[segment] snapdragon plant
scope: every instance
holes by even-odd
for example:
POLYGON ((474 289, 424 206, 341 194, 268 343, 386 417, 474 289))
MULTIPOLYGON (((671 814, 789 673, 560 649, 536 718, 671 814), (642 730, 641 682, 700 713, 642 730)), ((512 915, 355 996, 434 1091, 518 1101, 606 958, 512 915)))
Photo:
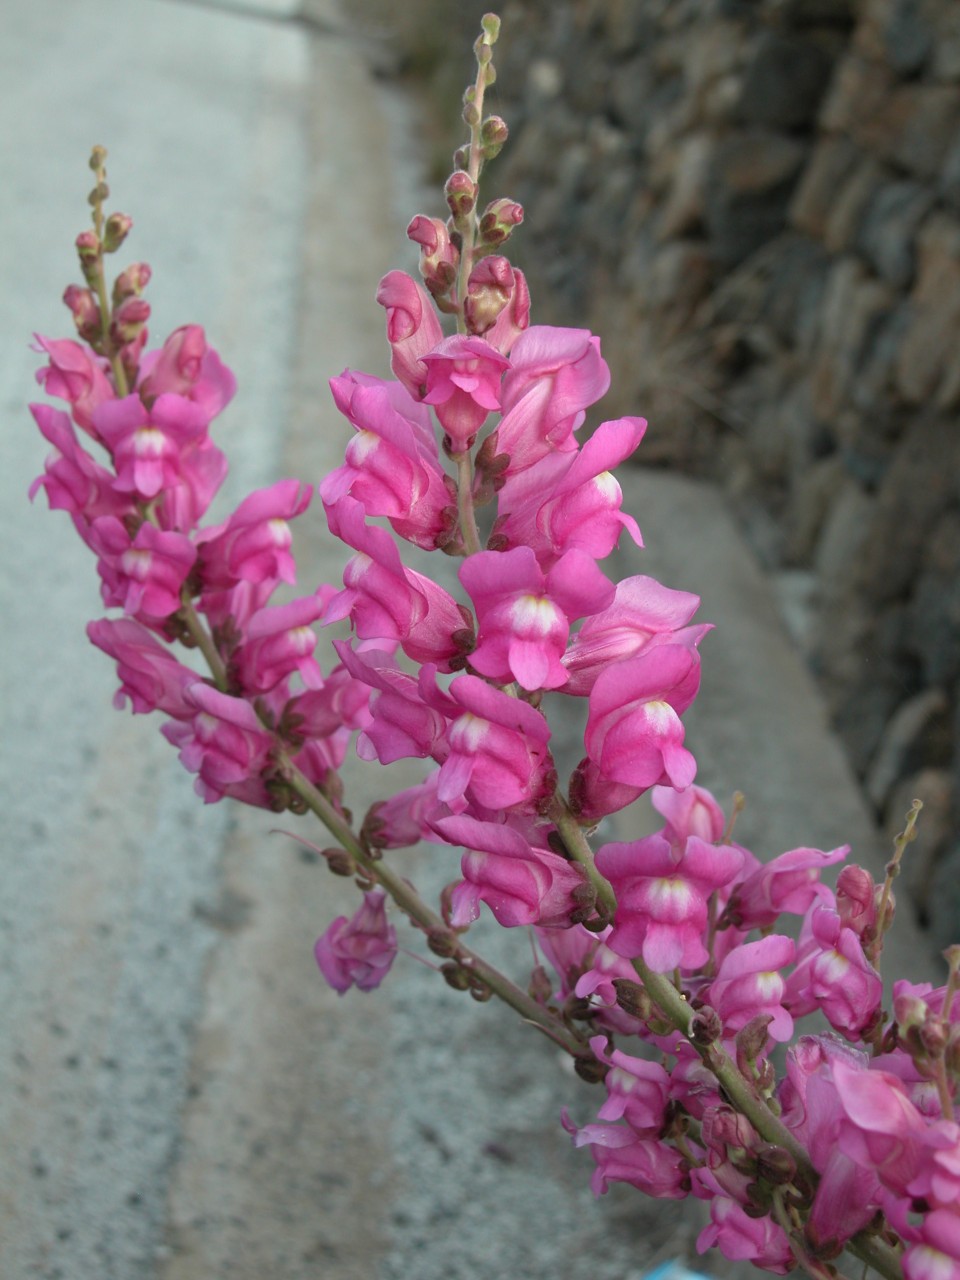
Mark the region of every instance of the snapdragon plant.
POLYGON ((84 282, 64 294, 80 340, 38 338, 43 389, 68 407, 31 406, 52 451, 34 488, 67 513, 96 558, 109 617, 89 624, 89 639, 117 663, 117 705, 158 716, 205 803, 229 799, 320 820, 328 869, 357 882, 357 912, 337 919, 315 945, 319 970, 337 992, 378 987, 398 956, 396 916, 410 920, 444 981, 482 1002, 496 996, 571 1056, 579 1075, 604 1093, 595 1120, 561 1122, 592 1158, 595 1193, 620 1180, 653 1197, 703 1199, 711 1214, 697 1244, 781 1274, 798 1265, 815 1277, 833 1276, 845 1248, 888 1280, 956 1280, 960 1275, 960 1130, 954 1116, 960 1066, 959 948, 951 948, 945 987, 895 982, 892 1012, 884 1009, 879 957, 893 913, 892 880, 917 816, 911 812, 883 885, 848 863, 831 890, 820 875, 850 850, 792 849, 763 864, 732 837, 732 822, 697 778, 681 717, 698 693, 703 636, 698 597, 637 574, 615 582, 602 565, 624 536, 642 544, 614 473, 639 447, 647 424, 637 416, 602 422, 586 439, 576 434, 610 382, 598 339, 586 330, 532 325, 527 282, 504 252, 524 213, 510 198, 480 199, 481 172, 507 141, 507 125, 483 109, 500 21, 488 14, 475 47, 477 74, 463 101, 468 138, 445 185, 445 216, 415 216, 407 233, 420 247, 421 282, 393 270, 379 284, 394 379, 347 370, 329 383, 345 424, 345 462, 314 487, 291 477, 248 495, 221 524, 204 523, 228 465, 209 429, 235 393, 235 378, 195 324, 148 348, 148 266, 136 262, 108 281, 106 264, 130 233, 130 217, 106 213, 105 151, 94 149, 93 225, 76 240, 84 282), (319 500, 330 533, 348 548, 342 579, 277 605, 273 594, 296 578, 289 524, 319 500), (425 779, 353 818, 337 772, 351 749, 370 762, 423 759, 425 779), (470 945, 470 926, 485 909, 505 928, 529 928, 542 961, 521 975, 501 972, 470 945), (461 850, 460 877, 427 902, 393 854, 424 839, 461 850), (558 697, 586 704, 583 758, 568 778, 557 774, 548 709, 558 697), (663 826, 639 840, 598 843, 598 824, 649 792, 663 826), (410 547, 458 562, 456 592, 404 563, 410 547), (316 659, 317 628, 348 622, 325 667, 316 659), (814 1013, 832 1030, 802 1035, 801 1019, 814 1013), (800 917, 799 941, 780 929, 787 915, 800 917), (787 1046, 779 1076, 771 1052, 787 1046))

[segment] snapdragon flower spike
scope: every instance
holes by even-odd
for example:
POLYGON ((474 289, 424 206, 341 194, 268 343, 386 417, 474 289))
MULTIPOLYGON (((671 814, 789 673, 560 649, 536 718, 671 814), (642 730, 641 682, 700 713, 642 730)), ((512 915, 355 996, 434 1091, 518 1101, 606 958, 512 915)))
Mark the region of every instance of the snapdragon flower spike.
POLYGON ((510 367, 503 379, 500 407, 503 415, 497 431, 497 451, 510 456, 509 474, 526 468, 553 451, 573 451, 578 447, 572 433, 584 422, 585 409, 600 399, 609 387, 609 369, 600 354, 599 340, 586 330, 564 329, 545 326, 529 326, 517 339, 511 348, 510 367))
POLYGON ((691 835, 682 847, 673 845, 659 832, 636 842, 612 843, 602 846, 595 855, 596 867, 612 884, 618 900, 613 929, 606 945, 627 959, 640 956, 654 972, 667 973, 678 967, 697 969, 710 958, 703 942, 710 893, 731 881, 741 868, 743 857, 738 848, 711 844, 691 835))
POLYGON ((324 478, 319 489, 331 531, 337 534, 338 503, 345 494, 359 502, 367 516, 387 516, 396 534, 430 551, 448 543, 453 535, 457 511, 456 487, 439 464, 437 445, 428 411, 413 401, 400 386, 348 372, 330 382, 337 406, 358 431, 347 446, 344 465, 324 478))
POLYGON ((37 371, 36 378, 47 394, 68 401, 74 422, 100 443, 100 437, 93 423, 93 413, 101 404, 116 399, 116 393, 105 369, 105 362, 79 343, 70 339, 52 340, 35 334, 36 350, 45 352, 50 363, 37 371))
POLYGON ((343 995, 354 985, 361 991, 372 991, 382 982, 392 965, 397 953, 397 932, 386 916, 386 896, 382 890, 374 889, 364 894, 363 904, 351 918, 342 916, 335 919, 315 945, 315 957, 323 977, 338 994, 343 995))
POLYGON ((197 680, 197 673, 174 659, 166 648, 143 626, 132 618, 94 620, 87 627, 87 635, 91 642, 116 661, 120 687, 113 699, 113 705, 121 710, 129 701, 133 714, 146 714, 158 710, 177 720, 190 720, 194 715, 197 707, 185 697, 185 690, 197 680))
POLYGON ((460 581, 474 602, 479 628, 475 650, 470 655, 470 665, 479 673, 504 684, 514 679, 527 691, 559 688, 569 677, 562 663, 572 621, 605 608, 614 597, 614 586, 586 553, 574 550, 563 555, 545 575, 530 547, 518 547, 506 552, 483 551, 466 558, 459 571, 460 581))
POLYGON ((605 779, 639 789, 666 782, 679 790, 693 782, 697 763, 683 745, 684 729, 679 717, 695 698, 700 679, 699 659, 696 651, 676 643, 647 648, 638 656, 618 663, 598 675, 589 694, 589 712, 584 741, 588 757, 605 779))
POLYGON ((625 659, 636 657, 653 644, 680 644, 687 648, 695 648, 712 624, 688 625, 700 604, 700 598, 692 593, 670 589, 646 575, 634 575, 617 583, 614 599, 610 606, 587 619, 573 638, 564 659, 570 678, 565 691, 580 696, 588 695, 600 675, 625 659))
POLYGON ((387 311, 387 337, 392 350, 391 365, 394 374, 414 399, 421 400, 426 388, 426 367, 422 362, 422 356, 436 347, 443 340, 443 332, 430 300, 424 289, 407 274, 395 269, 382 278, 375 299, 387 311))
POLYGON ((490 412, 500 409, 500 385, 502 374, 510 365, 510 360, 482 338, 457 334, 443 340, 431 351, 420 357, 427 368, 425 403, 432 405, 445 432, 451 454, 460 455, 469 450, 490 412))
POLYGON ((490 544, 498 549, 524 545, 532 547, 545 570, 566 550, 577 548, 603 560, 617 545, 624 529, 639 547, 643 545, 639 528, 633 517, 621 510, 622 490, 612 473, 613 468, 634 452, 646 428, 643 418, 626 418, 602 423, 576 453, 552 452, 524 470, 508 473, 499 494, 499 514, 493 529, 490 544))
POLYGON ((570 917, 580 904, 577 891, 582 892, 587 882, 583 869, 548 850, 533 847, 520 833, 507 824, 479 821, 465 814, 436 820, 434 827, 450 844, 466 846, 461 861, 462 882, 452 891, 450 923, 456 928, 467 925, 478 917, 481 901, 486 903, 499 923, 505 927, 536 925, 542 928, 568 928, 570 917))

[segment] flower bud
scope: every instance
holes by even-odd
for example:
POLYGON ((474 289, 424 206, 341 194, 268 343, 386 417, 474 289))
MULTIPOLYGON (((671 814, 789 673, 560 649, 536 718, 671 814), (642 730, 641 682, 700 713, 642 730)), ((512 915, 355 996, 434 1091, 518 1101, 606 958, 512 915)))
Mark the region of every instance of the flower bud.
POLYGON ((941 1056, 946 1049, 948 1032, 947 1026, 942 1019, 931 1015, 919 1031, 920 1042, 926 1054, 934 1058, 941 1056))
POLYGON ((489 203, 480 219, 479 232, 481 243, 490 246, 499 246, 507 240, 516 226, 523 222, 524 215, 523 208, 519 203, 507 198, 501 198, 489 203))
POLYGON ((771 1014, 762 1014, 753 1018, 736 1034, 735 1041, 737 1053, 737 1061, 742 1071, 745 1064, 754 1065, 766 1046, 768 1039, 768 1028, 773 1019, 771 1014))
POLYGON ((90 169, 96 173, 103 169, 105 164, 108 153, 106 148, 101 145, 95 145, 92 149, 88 164, 90 169))
POLYGON ((787 1185, 792 1182, 796 1174, 796 1162, 790 1153, 783 1147, 768 1143, 762 1143, 756 1148, 757 1168, 758 1174, 764 1181, 773 1186, 787 1185))
POLYGON ((471 985, 470 975, 456 962, 450 962, 441 966, 441 973, 448 985, 457 990, 463 991, 469 989, 471 985))
POLYGON ((102 265, 102 253, 100 241, 95 232, 89 230, 78 234, 75 243, 82 271, 87 283, 92 285, 97 282, 102 265))
POLYGON ((716 1010, 709 1006, 705 1005, 695 1012, 691 1021, 689 1029, 689 1035, 692 1043, 705 1047, 711 1045, 721 1038, 723 1030, 722 1020, 716 1010))
POLYGON ((531 997, 540 1004, 545 1004, 552 994, 552 983, 543 965, 536 965, 532 971, 528 991, 531 997))
POLYGON ((115 252, 122 245, 134 222, 128 215, 120 213, 114 213, 107 218, 104 228, 103 251, 107 253, 115 252))
POLYGON ((114 313, 110 328, 111 339, 119 346, 136 340, 150 316, 150 304, 143 298, 131 297, 124 300, 114 313))
POLYGON ((69 285, 63 295, 63 301, 71 311, 79 336, 85 341, 92 344, 101 337, 101 318, 99 306, 91 290, 75 285, 69 285))
POLYGON ((608 1066, 591 1056, 592 1057, 575 1057, 574 1062, 574 1069, 579 1077, 589 1083, 598 1083, 604 1080, 609 1070, 608 1066))
POLYGON ((480 140, 482 156, 485 161, 491 160, 499 154, 508 139, 509 131, 505 121, 500 116, 490 116, 483 121, 481 127, 480 140))
POLYGON ((450 931, 434 928, 427 931, 427 944, 429 948, 435 955, 446 958, 455 955, 458 944, 455 935, 450 931))
POLYGON ((147 263, 133 263, 118 275, 114 283, 112 293, 113 304, 117 307, 126 297, 140 296, 149 282, 152 274, 151 269, 147 263))
POLYGON ((481 27, 487 43, 491 45, 496 43, 500 33, 501 19, 497 14, 491 12, 484 15, 481 21, 481 27))
POLYGON ((420 271, 429 292, 434 295, 447 293, 455 282, 459 260, 459 251, 453 244, 446 224, 439 219, 418 215, 408 224, 407 233, 408 238, 421 246, 420 271))
POLYGON ((477 194, 477 185, 470 177, 468 173, 462 170, 456 170, 448 179, 445 185, 444 192, 449 207, 456 222, 460 222, 468 217, 475 207, 477 194))
POLYGON ((508 260, 500 255, 482 259, 472 270, 467 285, 467 296, 465 300, 465 314, 469 332, 479 335, 485 334, 494 325, 511 298, 515 283, 515 274, 508 260))
POLYGON ((653 1015, 654 1009, 653 1003, 645 989, 641 984, 628 979, 620 978, 614 978, 613 983, 616 994, 617 1005, 630 1015, 642 1021, 646 1021, 653 1015))
POLYGON ((323 855, 326 859, 329 869, 333 874, 344 877, 349 877, 354 875, 356 871, 356 865, 353 858, 346 850, 338 848, 323 849, 323 855))

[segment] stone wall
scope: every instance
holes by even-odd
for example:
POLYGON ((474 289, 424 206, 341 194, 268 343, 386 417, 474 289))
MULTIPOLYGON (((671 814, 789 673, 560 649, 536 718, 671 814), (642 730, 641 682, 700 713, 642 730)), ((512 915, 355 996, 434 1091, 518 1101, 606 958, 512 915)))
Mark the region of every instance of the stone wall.
POLYGON ((607 413, 641 410, 651 420, 642 460, 715 477, 724 485, 758 553, 782 590, 786 615, 820 678, 836 725, 881 821, 896 829, 912 795, 924 799, 923 833, 910 856, 909 883, 921 911, 948 942, 960 918, 960 763, 960 357, 960 3, 944 0, 517 0, 504 6, 498 90, 513 133, 494 185, 524 203, 528 217, 515 254, 530 270, 539 319, 590 326, 601 333, 617 399, 607 413))

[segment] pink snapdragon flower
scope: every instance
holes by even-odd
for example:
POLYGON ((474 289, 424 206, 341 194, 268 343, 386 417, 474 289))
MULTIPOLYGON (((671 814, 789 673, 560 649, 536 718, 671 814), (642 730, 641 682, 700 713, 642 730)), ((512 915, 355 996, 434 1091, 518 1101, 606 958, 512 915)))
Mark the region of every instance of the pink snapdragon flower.
POLYGON ((197 673, 179 662, 140 623, 129 618, 95 620, 87 625, 87 635, 91 642, 116 661, 120 687, 113 699, 113 705, 121 710, 129 700, 133 714, 144 714, 158 710, 177 720, 190 720, 196 712, 196 706, 185 698, 185 690, 198 679, 197 673))
POLYGON ((503 417, 497 431, 497 449, 510 457, 508 475, 529 466, 554 450, 573 451, 578 447, 572 433, 584 422, 586 408, 599 400, 609 387, 609 369, 600 354, 599 340, 587 331, 546 326, 531 326, 518 337, 511 350, 511 367, 503 380, 501 405, 503 417))
POLYGON ((623 579, 617 584, 613 602, 605 609, 587 619, 571 642, 563 663, 571 676, 565 692, 583 696, 589 694, 598 677, 616 663, 638 656, 654 643, 679 644, 693 649, 711 628, 710 624, 687 626, 700 604, 700 598, 692 593, 673 590, 646 576, 637 575, 623 579))
POLYGON ((287 479, 249 494, 228 519, 219 525, 201 531, 196 539, 199 549, 199 564, 205 593, 231 589, 242 581, 254 584, 269 584, 270 590, 279 582, 294 583, 296 579, 295 563, 290 550, 292 539, 288 521, 301 514, 311 502, 310 487, 294 479, 287 479))
POLYGON ((434 668, 428 665, 417 678, 399 669, 394 655, 383 650, 355 651, 348 643, 335 641, 334 646, 351 675, 377 692, 370 702, 370 720, 357 739, 357 753, 360 758, 387 764, 402 758, 445 758, 447 718, 445 705, 435 706, 434 668))
POLYGON ((696 775, 696 761, 683 745, 684 729, 679 717, 695 698, 701 678, 697 651, 678 644, 666 644, 645 650, 637 657, 621 661, 598 675, 589 694, 589 714, 584 739, 588 757, 606 779, 640 789, 667 782, 680 790, 691 783, 696 775))
POLYGON ((354 985, 361 991, 369 991, 379 986, 391 968, 397 952, 397 937, 395 927, 388 922, 386 914, 386 895, 381 889, 374 889, 364 894, 363 904, 351 918, 343 916, 336 918, 315 944, 314 954, 321 973, 331 987, 342 996, 354 985))
POLYGON ((196 551, 190 539, 184 534, 163 531, 148 522, 143 522, 132 541, 122 521, 113 516, 104 516, 92 521, 87 542, 99 555, 98 568, 102 581, 102 594, 105 605, 122 607, 127 614, 149 624, 159 623, 180 610, 182 603, 181 591, 196 559, 196 551))
POLYGON ((362 506, 349 496, 343 496, 335 506, 337 534, 358 552, 344 567, 344 590, 332 597, 324 616, 325 625, 349 616, 358 638, 378 642, 399 642, 409 657, 419 663, 435 663, 445 672, 463 667, 463 655, 473 646, 473 617, 438 584, 403 565, 395 541, 384 529, 366 524, 362 506))
POLYGON ((451 923, 456 927, 467 925, 478 917, 481 902, 486 903, 499 923, 505 927, 536 925, 542 928, 569 927, 571 914, 580 904, 577 894, 587 883, 584 870, 547 849, 535 848, 517 831, 505 824, 479 821, 464 814, 437 820, 434 827, 449 843, 466 846, 461 861, 462 882, 453 889, 451 923))
POLYGON ((65 510, 72 516, 78 532, 86 539, 86 526, 99 516, 112 515, 120 518, 135 513, 135 505, 129 495, 118 493, 114 486, 115 474, 95 461, 80 445, 68 415, 47 405, 34 404, 29 407, 41 432, 54 448, 45 463, 44 474, 34 481, 29 491, 31 501, 41 487, 45 490, 50 508, 65 510))
POLYGON ((449 808, 437 799, 438 772, 434 772, 422 782, 398 792, 384 801, 379 801, 372 805, 364 820, 363 833, 371 847, 381 849, 412 847, 421 842, 448 843, 437 835, 436 823, 450 815, 449 808))
POLYGON ((330 383, 338 407, 357 430, 347 447, 344 465, 327 475, 319 487, 331 531, 339 535, 337 516, 339 500, 347 493, 361 504, 367 516, 387 516, 396 534, 427 550, 434 550, 452 536, 456 522, 457 488, 439 464, 437 445, 427 411, 412 400, 400 386, 348 372, 330 383))
POLYGON ((700 1197, 709 1200, 711 1222, 700 1233, 696 1242, 697 1253, 703 1253, 714 1246, 728 1259, 749 1261, 759 1268, 784 1276, 795 1268, 795 1259, 787 1237, 780 1226, 766 1216, 758 1217, 749 1216, 737 1202, 722 1194, 709 1191, 700 1197))
POLYGON ((625 418, 602 424, 576 453, 552 452, 524 470, 508 474, 498 497, 498 515, 489 544, 497 549, 525 545, 533 548, 542 567, 547 570, 565 550, 577 548, 601 560, 615 549, 625 529, 638 546, 642 546, 642 536, 634 518, 621 510, 622 492, 612 470, 634 452, 647 426, 641 418, 625 418))
POLYGON ((115 486, 121 493, 130 493, 145 501, 156 498, 163 490, 175 488, 183 482, 190 453, 206 435, 209 419, 200 407, 184 397, 168 393, 158 398, 149 411, 136 394, 102 403, 93 413, 94 424, 99 436, 111 453, 117 473, 115 486))
POLYGON ((307 689, 319 690, 323 684, 323 677, 313 654, 318 639, 311 626, 322 614, 333 592, 332 588, 323 586, 313 595, 257 611, 246 624, 242 643, 231 657, 231 672, 246 695, 265 694, 297 671, 307 689))
POLYGON ((93 423, 93 414, 99 405, 116 398, 116 394, 106 373, 104 363, 85 347, 73 340, 52 340, 36 335, 36 350, 45 352, 50 363, 37 371, 36 378, 48 395, 65 400, 70 404, 74 421, 96 440, 101 439, 93 423))
POLYGON ((569 678, 561 662, 572 621, 606 607, 614 595, 614 586, 585 552, 569 551, 544 575, 531 548, 519 547, 505 552, 482 551, 465 559, 458 574, 475 607, 479 626, 476 648, 470 655, 470 664, 481 674, 503 683, 514 679, 527 691, 558 688, 569 678))
POLYGON ((654 1198, 683 1199, 689 1192, 689 1166, 681 1154, 666 1142, 639 1136, 627 1125, 597 1123, 576 1127, 565 1110, 561 1114, 561 1120, 566 1131, 571 1135, 575 1147, 589 1146, 596 1166, 591 1182, 592 1193, 597 1197, 607 1192, 610 1182, 625 1182, 654 1198))
POLYGON ((508 355, 520 334, 529 327, 530 297, 524 274, 504 257, 493 255, 482 259, 473 267, 468 281, 465 313, 472 332, 481 333, 488 342, 504 355, 508 355))
POLYGON ((423 287, 404 272, 393 270, 383 277, 378 287, 376 300, 387 312, 387 335, 392 351, 391 366, 394 374, 416 400, 421 400, 426 389, 426 367, 422 362, 422 356, 436 347, 443 338, 443 333, 430 299, 423 287))
POLYGON ((613 930, 606 944, 625 958, 640 956, 653 971, 666 974, 676 967, 697 968, 706 963, 708 954, 703 942, 707 920, 709 894, 732 880, 740 869, 744 855, 735 847, 709 844, 695 836, 689 837, 682 848, 671 844, 661 832, 634 842, 605 844, 596 852, 596 868, 612 883, 618 900, 613 930))
POLYGON ((839 1058, 831 1064, 832 1086, 844 1120, 838 1127, 837 1142, 841 1150, 859 1165, 875 1173, 887 1188, 899 1195, 904 1195, 925 1159, 929 1125, 910 1100, 901 1080, 887 1071, 858 1069, 839 1058))
POLYGON ((838 913, 828 907, 815 905, 809 912, 802 928, 795 969, 787 980, 784 1004, 794 1016, 802 1016, 819 1008, 834 1028, 849 1039, 856 1039, 878 1014, 882 997, 882 982, 877 972, 865 957, 860 940, 854 930, 842 926, 838 913))
POLYGON ((781 1003, 786 984, 780 971, 794 961, 795 945, 791 938, 774 934, 738 947, 725 956, 714 979, 704 995, 705 1001, 714 1008, 723 1022, 725 1035, 739 1030, 759 1014, 772 1017, 767 1032, 775 1041, 784 1042, 792 1038, 794 1027, 793 1019, 781 1003))
POLYGON ((446 743, 450 752, 441 764, 437 796, 455 812, 470 804, 492 812, 516 808, 533 809, 552 792, 556 777, 548 747, 550 730, 546 720, 536 709, 471 675, 461 675, 451 682, 448 698, 434 693, 430 702, 439 709, 453 706, 459 713, 446 730, 446 743))
POLYGON ((658 1063, 629 1055, 621 1050, 609 1049, 607 1036, 593 1036, 589 1043, 596 1058, 611 1067, 603 1081, 608 1097, 597 1114, 601 1121, 617 1121, 623 1119, 639 1137, 659 1137, 664 1126, 670 1094, 670 1074, 658 1063))
POLYGON ((457 334, 443 340, 432 350, 420 357, 427 370, 425 402, 434 406, 438 418, 449 440, 451 453, 461 454, 470 448, 489 413, 500 408, 500 383, 503 372, 509 367, 510 361, 482 338, 457 334))
POLYGON ((955 1206, 935 1210, 926 1215, 920 1227, 910 1233, 911 1239, 903 1258, 903 1269, 906 1280, 960 1280, 960 1214, 955 1206))
POLYGON ((833 905, 833 893, 818 880, 822 869, 844 859, 850 853, 850 845, 843 845, 828 852, 804 847, 786 852, 761 865, 737 885, 726 908, 726 917, 743 929, 758 928, 765 929, 773 925, 783 913, 804 915, 814 903, 833 905))
POLYGON ((198 406, 209 422, 229 404, 236 392, 236 380, 231 370, 224 365, 216 351, 208 346, 203 328, 198 325, 185 325, 173 331, 160 350, 146 353, 141 360, 138 392, 145 403, 150 404, 160 396, 170 393, 187 398, 198 406))
POLYGON ((650 797, 653 807, 666 821, 663 834, 673 843, 684 843, 689 836, 696 836, 708 843, 719 843, 725 830, 726 822, 722 809, 710 791, 698 785, 691 785, 680 792, 670 787, 656 786, 651 789, 650 797))
POLYGON ((222 693, 199 679, 184 690, 185 699, 196 709, 190 722, 166 723, 161 730, 170 742, 179 748, 180 760, 189 771, 198 774, 195 788, 206 804, 228 796, 262 807, 269 807, 269 799, 260 776, 269 762, 274 743, 273 736, 263 728, 252 706, 245 700, 222 693))

